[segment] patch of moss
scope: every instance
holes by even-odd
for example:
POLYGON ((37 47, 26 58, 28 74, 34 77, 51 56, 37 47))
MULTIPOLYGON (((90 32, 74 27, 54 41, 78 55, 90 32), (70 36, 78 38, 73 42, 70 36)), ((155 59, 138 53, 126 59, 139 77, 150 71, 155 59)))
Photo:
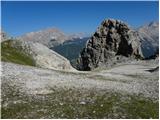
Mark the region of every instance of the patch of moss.
POLYGON ((31 56, 28 55, 24 53, 22 49, 13 47, 12 44, 13 40, 8 40, 1 43, 1 60, 7 62, 11 62, 19 64, 26 65, 35 66, 35 63, 31 56))

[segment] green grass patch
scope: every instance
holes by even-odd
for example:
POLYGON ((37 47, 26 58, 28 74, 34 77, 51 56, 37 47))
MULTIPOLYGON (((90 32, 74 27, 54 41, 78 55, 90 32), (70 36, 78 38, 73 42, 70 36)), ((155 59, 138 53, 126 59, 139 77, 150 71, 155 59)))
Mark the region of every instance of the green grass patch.
POLYGON ((12 44, 13 40, 7 40, 9 41, 5 41, 1 43, 1 59, 2 61, 15 63, 25 65, 35 66, 35 63, 31 56, 28 55, 24 53, 22 49, 13 47, 12 44))

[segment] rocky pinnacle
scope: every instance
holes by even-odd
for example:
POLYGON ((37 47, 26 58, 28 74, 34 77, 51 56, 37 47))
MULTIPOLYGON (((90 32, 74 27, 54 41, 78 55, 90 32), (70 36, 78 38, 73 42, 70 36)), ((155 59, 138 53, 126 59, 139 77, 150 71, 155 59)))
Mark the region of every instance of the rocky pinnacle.
POLYGON ((123 57, 126 58, 142 58, 143 56, 141 52, 141 48, 140 47, 141 43, 137 32, 128 27, 128 25, 121 21, 112 19, 107 19, 109 20, 104 20, 93 35, 88 41, 86 44, 85 48, 81 51, 80 56, 81 54, 80 63, 80 69, 83 70, 91 70, 97 67, 102 66, 109 64, 111 64, 116 61, 123 57))

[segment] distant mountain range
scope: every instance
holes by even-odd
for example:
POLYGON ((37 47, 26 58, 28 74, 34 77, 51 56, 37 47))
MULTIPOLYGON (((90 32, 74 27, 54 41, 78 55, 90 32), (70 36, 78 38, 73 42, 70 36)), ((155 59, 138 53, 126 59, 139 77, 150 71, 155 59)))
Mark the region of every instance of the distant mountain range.
POLYGON ((16 38, 18 39, 26 41, 38 42, 44 45, 45 45, 50 48, 58 45, 63 43, 64 42, 68 40, 72 40, 83 37, 84 34, 82 33, 80 33, 68 35, 61 31, 55 28, 47 28, 49 29, 39 30, 41 31, 31 32, 26 34, 18 37, 16 38))
MULTIPOLYGON (((87 41, 90 37, 91 36, 86 37, 83 33, 68 35, 59 30, 55 28, 50 28, 46 29, 34 32, 27 33, 24 35, 17 37, 17 39, 19 39, 23 41, 29 41, 42 43, 44 45, 60 54, 68 59, 72 62, 75 63, 76 60, 79 56, 82 49, 84 48, 87 41)), ((159 47, 159 23, 157 22, 151 22, 151 23, 143 25, 135 30, 139 35, 139 40, 141 41, 141 45, 142 51, 144 55, 146 58, 153 55, 157 50, 159 47)), ((6 35, 5 32, 1 31, 1 38, 2 40, 6 39, 6 35)))

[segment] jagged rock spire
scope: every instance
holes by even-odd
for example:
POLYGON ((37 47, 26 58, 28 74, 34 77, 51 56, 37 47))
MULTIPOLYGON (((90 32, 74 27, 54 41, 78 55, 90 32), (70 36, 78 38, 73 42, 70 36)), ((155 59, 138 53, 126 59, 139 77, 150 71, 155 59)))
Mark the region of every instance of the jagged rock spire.
POLYGON ((120 59, 115 57, 117 56, 132 57, 143 57, 141 54, 140 44, 141 45, 138 35, 138 33, 129 28, 128 25, 123 22, 119 20, 109 19, 105 20, 104 20, 93 35, 88 41, 85 48, 82 50, 81 55, 81 69, 84 70, 91 70, 101 65, 109 64, 109 62, 113 62, 114 59, 120 59))

